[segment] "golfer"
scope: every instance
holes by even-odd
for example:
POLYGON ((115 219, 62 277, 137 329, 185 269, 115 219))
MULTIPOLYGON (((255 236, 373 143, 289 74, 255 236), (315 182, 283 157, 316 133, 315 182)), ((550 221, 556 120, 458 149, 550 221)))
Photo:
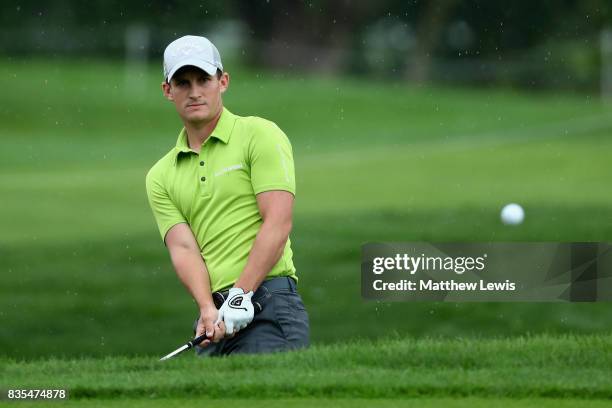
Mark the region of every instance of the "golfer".
POLYGON ((256 353, 281 351, 305 347, 309 345, 309 325, 308 316, 297 290, 297 280, 289 237, 292 226, 292 213, 295 191, 294 166, 290 141, 277 125, 260 117, 235 115, 223 106, 222 95, 229 88, 230 76, 224 70, 218 50, 207 38, 196 36, 184 36, 169 44, 164 53, 164 80, 161 85, 164 97, 173 103, 184 126, 180 132, 175 146, 152 167, 146 177, 147 196, 163 241, 168 249, 174 269, 199 307, 199 317, 194 325, 195 337, 205 333, 208 338, 195 348, 198 355, 226 355, 234 353, 256 353))

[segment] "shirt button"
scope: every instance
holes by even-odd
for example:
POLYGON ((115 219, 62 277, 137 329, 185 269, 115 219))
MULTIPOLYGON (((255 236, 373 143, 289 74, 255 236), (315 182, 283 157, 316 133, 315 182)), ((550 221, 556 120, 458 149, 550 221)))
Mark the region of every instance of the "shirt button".
POLYGON ((206 179, 207 178, 203 176, 202 178, 201 176, 201 181, 203 181, 203 183, 206 179))
POLYGON ((200 166, 204 166, 205 162, 204 164, 204 161, 200 161, 200 166))

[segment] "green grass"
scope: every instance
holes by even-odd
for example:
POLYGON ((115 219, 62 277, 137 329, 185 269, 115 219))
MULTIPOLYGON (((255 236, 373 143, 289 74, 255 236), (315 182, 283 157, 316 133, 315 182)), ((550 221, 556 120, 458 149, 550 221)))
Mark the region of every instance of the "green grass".
POLYGON ((512 398, 517 406, 530 406, 519 399, 564 398, 591 400, 593 407, 601 403, 596 400, 612 398, 612 355, 608 352, 612 346, 612 336, 534 336, 509 339, 396 339, 374 342, 364 341, 326 346, 314 346, 307 350, 283 354, 200 359, 184 356, 162 363, 151 357, 110 357, 102 359, 87 359, 32 361, 2 360, 0 368, 5 388, 64 388, 69 390, 71 399, 118 400, 129 398, 151 399, 164 398, 259 398, 273 400, 291 397, 298 398, 343 398, 392 399, 415 398, 437 399, 454 398, 488 398, 492 401, 512 398))
MULTIPOLYGON (((413 408, 421 407, 428 408, 446 407, 453 408, 483 408, 496 407, 519 408, 596 408, 609 406, 609 401, 601 400, 592 400, 541 398, 518 399, 498 398, 429 398, 425 397, 396 399, 360 398, 303 398, 259 399, 248 398, 242 399, 231 398, 215 399, 204 397, 196 398, 159 398, 107 400, 103 399, 82 399, 64 402, 61 406, 88 407, 140 407, 144 408, 155 407, 165 408, 173 407, 230 405, 234 406, 247 405, 254 408, 283 407, 296 408, 308 407, 337 408, 371 407, 394 408, 398 407, 413 408)), ((34 402, 25 402, 21 401, 5 403, 5 407, 40 407, 42 403, 38 401, 34 402)), ((55 402, 50 404, 55 406, 55 402)))
MULTIPOLYGON (((313 343, 335 343, 357 338, 377 338, 391 335, 466 337, 516 336, 527 333, 610 333, 612 314, 607 304, 515 304, 387 303, 363 302, 360 297, 360 246, 367 241, 538 241, 612 240, 612 191, 609 187, 612 117, 611 107, 587 96, 518 93, 505 90, 478 90, 419 87, 354 78, 323 78, 236 70, 225 103, 236 114, 262 116, 279 123, 293 142, 297 173, 297 197, 292 238, 301 292, 310 315, 313 343), (527 221, 516 229, 502 226, 497 216, 502 205, 513 200, 524 205, 527 221)), ((126 86, 121 64, 101 61, 14 61, 5 58, 0 64, 0 76, 10 79, 0 97, 0 194, 2 198, 0 246, 0 355, 33 360, 50 356, 161 355, 189 336, 196 308, 176 278, 146 202, 144 176, 153 163, 174 145, 180 125, 172 106, 161 97, 157 64, 144 74, 144 92, 126 86)))

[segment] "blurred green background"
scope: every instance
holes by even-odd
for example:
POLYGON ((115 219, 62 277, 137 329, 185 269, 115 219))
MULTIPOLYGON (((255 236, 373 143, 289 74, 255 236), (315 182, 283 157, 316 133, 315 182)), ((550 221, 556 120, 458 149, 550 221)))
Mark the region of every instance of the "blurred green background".
MULTIPOLYGON (((205 6, 196 13, 180 2, 151 6, 140 12, 111 3, 95 3, 95 23, 76 2, 44 6, 24 1, 2 15, 27 14, 20 24, 8 24, 2 42, 0 110, 0 269, 0 354, 27 359, 48 356, 162 354, 190 336, 196 307, 176 277, 146 201, 144 178, 149 168, 173 146, 181 125, 172 105, 161 97, 161 52, 166 44, 182 34, 205 34, 217 42, 232 82, 224 103, 235 114, 260 116, 278 123, 293 143, 297 176, 297 196, 292 239, 301 292, 310 315, 313 343, 340 342, 359 337, 412 336, 495 337, 534 333, 609 333, 612 315, 608 304, 478 303, 380 303, 360 299, 360 246, 367 241, 595 241, 612 239, 611 138, 612 108, 606 101, 605 24, 609 16, 605 4, 568 1, 564 10, 557 10, 558 26, 530 30, 538 21, 517 21, 514 14, 483 2, 464 3, 439 1, 433 9, 422 3, 402 9, 400 2, 388 2, 343 14, 343 2, 258 5, 205 6), (503 226, 499 220, 499 209, 510 201, 524 206, 527 220, 519 227, 503 226), (172 11, 187 19, 184 25, 162 18, 172 11), (454 52, 452 38, 465 36, 464 51, 454 52), (331 25, 335 14, 344 16, 343 34, 331 25), (579 25, 576 18, 589 14, 591 24, 579 25), (573 33, 559 28, 574 20, 573 33), (296 35, 295 21, 308 28, 296 35), (314 28, 330 37, 312 36, 314 28), (423 33, 438 30, 433 40, 423 33), (157 6, 167 14, 154 14, 157 6)), ((532 2, 548 17, 554 8, 547 2, 532 2)))

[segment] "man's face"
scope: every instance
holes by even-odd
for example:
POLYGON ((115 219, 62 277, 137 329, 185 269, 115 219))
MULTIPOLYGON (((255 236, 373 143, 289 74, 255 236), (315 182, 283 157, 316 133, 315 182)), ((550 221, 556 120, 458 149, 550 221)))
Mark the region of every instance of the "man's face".
POLYGON ((206 123, 214 119, 221 109, 222 103, 221 94, 225 92, 229 84, 229 74, 223 73, 219 79, 216 75, 211 76, 204 71, 196 67, 190 66, 186 66, 177 71, 172 78, 170 84, 166 82, 162 83, 162 89, 165 97, 170 101, 174 102, 177 112, 184 122, 197 123, 206 123))

